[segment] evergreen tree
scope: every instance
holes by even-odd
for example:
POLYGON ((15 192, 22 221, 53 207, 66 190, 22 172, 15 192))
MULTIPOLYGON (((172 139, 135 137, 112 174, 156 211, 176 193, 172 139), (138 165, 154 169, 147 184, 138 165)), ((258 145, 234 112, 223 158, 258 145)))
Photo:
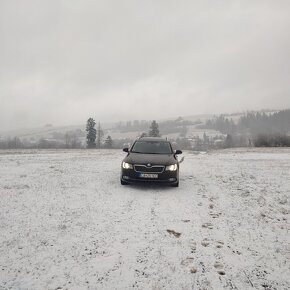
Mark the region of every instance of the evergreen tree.
POLYGON ((152 137, 158 137, 160 136, 158 123, 157 123, 154 119, 151 124, 149 133, 148 135, 152 137))
POLYGON ((96 124, 94 119, 93 118, 89 118, 87 121, 86 129, 87 133, 87 148, 95 148, 96 146, 96 142, 95 144, 96 138, 96 131, 95 126, 96 124))
POLYGON ((102 138, 103 140, 104 133, 101 127, 100 123, 98 124, 97 133, 97 148, 101 148, 102 138))
POLYGON ((105 148, 112 148, 113 144, 113 141, 110 135, 108 135, 105 141, 105 148))
POLYGON ((230 148, 234 147, 234 141, 232 135, 228 134, 227 134, 225 141, 225 148, 230 148))

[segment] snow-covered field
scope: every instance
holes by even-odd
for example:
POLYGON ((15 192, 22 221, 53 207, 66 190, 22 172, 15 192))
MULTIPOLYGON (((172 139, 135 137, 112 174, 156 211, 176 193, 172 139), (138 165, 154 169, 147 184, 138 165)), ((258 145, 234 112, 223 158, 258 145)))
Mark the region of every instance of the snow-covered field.
POLYGON ((68 151, 22 151, 18 152, 0 151, 0 289, 243 289, 290 289, 290 149, 235 149, 202 154, 184 153, 185 160, 181 165, 180 188, 153 186, 121 186, 119 182, 119 170, 123 152, 115 150, 107 151, 90 150, 68 151))

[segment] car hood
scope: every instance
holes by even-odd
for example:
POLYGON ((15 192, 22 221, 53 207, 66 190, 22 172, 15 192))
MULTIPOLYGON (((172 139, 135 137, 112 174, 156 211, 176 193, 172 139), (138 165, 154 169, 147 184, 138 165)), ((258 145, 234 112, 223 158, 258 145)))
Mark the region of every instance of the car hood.
POLYGON ((152 165, 169 165, 177 163, 177 161, 174 156, 173 154, 149 154, 133 153, 129 153, 127 157, 123 160, 126 162, 127 162, 131 164, 146 164, 150 163, 152 165))

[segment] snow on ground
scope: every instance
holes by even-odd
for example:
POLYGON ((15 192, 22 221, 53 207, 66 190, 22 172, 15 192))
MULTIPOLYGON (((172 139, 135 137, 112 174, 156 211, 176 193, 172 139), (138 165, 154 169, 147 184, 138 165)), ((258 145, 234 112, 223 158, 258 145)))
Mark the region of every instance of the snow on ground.
POLYGON ((244 289, 290 289, 290 237, 289 233, 290 193, 290 149, 238 149, 212 152, 207 154, 196 154, 185 152, 185 160, 181 165, 180 188, 153 186, 121 186, 119 182, 120 163, 124 155, 120 150, 36 151, 0 152, 0 289, 244 289))

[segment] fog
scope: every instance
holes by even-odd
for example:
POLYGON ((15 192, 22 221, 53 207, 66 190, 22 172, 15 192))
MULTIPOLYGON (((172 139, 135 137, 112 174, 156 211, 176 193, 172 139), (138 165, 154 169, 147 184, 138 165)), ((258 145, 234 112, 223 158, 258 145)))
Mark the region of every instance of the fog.
POLYGON ((0 131, 23 127, 35 127, 47 124, 64 125, 85 123, 90 116, 101 122, 109 122, 132 119, 157 119, 198 114, 232 112, 263 109, 282 109, 290 107, 290 60, 289 56, 290 46, 289 30, 290 24, 290 1, 285 1, 167 1, 51 1, 0 1, 0 131))

